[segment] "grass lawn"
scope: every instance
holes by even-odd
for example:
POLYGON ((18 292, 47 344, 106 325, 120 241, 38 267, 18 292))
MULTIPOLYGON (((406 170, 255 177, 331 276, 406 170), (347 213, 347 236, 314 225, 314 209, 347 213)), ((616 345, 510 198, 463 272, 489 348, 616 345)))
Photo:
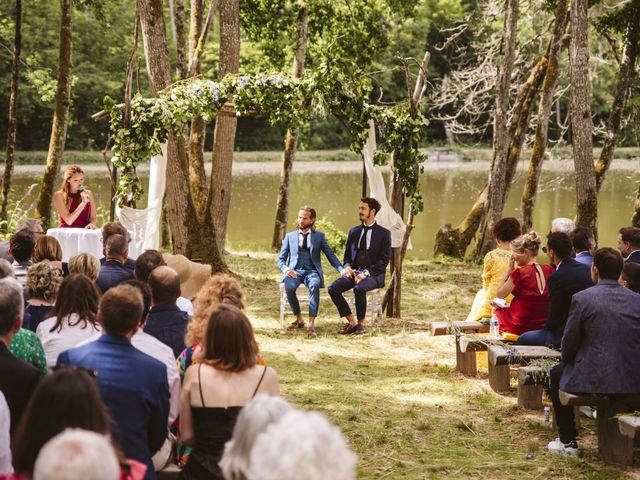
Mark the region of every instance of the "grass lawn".
MULTIPOLYGON (((308 340, 302 331, 290 332, 281 329, 278 316, 278 274, 275 254, 235 252, 228 257, 228 264, 245 286, 247 310, 256 330, 262 353, 280 377, 282 395, 296 406, 323 412, 344 432, 359 457, 358 478, 367 479, 484 478, 496 479, 549 478, 578 478, 601 479, 635 478, 640 470, 622 470, 602 464, 597 458, 597 444, 594 421, 583 419, 579 441, 583 454, 579 459, 558 458, 545 452, 546 443, 556 437, 550 428, 544 425, 542 412, 527 411, 517 407, 515 395, 501 396, 489 390, 486 369, 481 369, 479 378, 466 378, 455 372, 455 358, 453 337, 432 337, 429 332, 429 321, 446 319, 464 319, 480 281, 480 266, 454 261, 409 261, 404 268, 403 320, 385 319, 381 326, 360 337, 338 335, 339 318, 325 290, 322 294, 317 338, 308 340)), ((327 280, 335 279, 335 270, 327 280)))

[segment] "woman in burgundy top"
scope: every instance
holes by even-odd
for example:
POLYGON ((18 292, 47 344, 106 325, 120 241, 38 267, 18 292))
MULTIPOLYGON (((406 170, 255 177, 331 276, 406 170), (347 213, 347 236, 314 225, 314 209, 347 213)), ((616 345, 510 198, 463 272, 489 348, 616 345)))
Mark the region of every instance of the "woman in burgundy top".
POLYGON ((497 290, 497 297, 504 298, 510 294, 515 295, 508 309, 495 308, 495 313, 498 318, 500 331, 520 335, 525 332, 543 328, 548 315, 548 278, 554 270, 550 265, 535 263, 541 242, 540 236, 535 231, 531 231, 522 235, 511 242, 512 254, 508 271, 497 290))
POLYGON ((95 229, 97 216, 95 202, 91 191, 84 189, 83 185, 84 179, 84 173, 81 167, 77 165, 70 165, 65 172, 61 190, 54 193, 53 200, 54 205, 60 217, 60 228, 80 228, 95 229))

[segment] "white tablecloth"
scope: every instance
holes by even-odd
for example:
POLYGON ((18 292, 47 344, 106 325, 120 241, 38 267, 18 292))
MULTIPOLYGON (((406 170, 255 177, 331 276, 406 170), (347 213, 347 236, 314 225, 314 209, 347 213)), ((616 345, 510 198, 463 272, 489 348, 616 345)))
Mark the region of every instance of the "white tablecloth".
MULTIPOLYGON (((52 228, 47 231, 47 234, 57 239, 62 246, 63 254, 62 262, 68 262, 69 258, 79 253, 88 253, 100 258, 104 257, 103 253, 102 234, 100 229, 93 230, 76 228, 52 228)), ((138 254, 135 242, 129 242, 129 258, 136 258, 138 254)))

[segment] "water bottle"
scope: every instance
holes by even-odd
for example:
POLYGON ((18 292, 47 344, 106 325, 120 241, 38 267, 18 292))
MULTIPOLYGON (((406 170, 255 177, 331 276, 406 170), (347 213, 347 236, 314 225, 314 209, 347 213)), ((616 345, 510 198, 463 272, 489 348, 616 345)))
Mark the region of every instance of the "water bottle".
POLYGON ((489 338, 495 339, 500 338, 498 322, 497 316, 493 313, 491 318, 490 321, 490 325, 489 338))
POLYGON ((544 423, 545 425, 549 425, 550 421, 550 407, 547 405, 545 405, 544 408, 544 423))

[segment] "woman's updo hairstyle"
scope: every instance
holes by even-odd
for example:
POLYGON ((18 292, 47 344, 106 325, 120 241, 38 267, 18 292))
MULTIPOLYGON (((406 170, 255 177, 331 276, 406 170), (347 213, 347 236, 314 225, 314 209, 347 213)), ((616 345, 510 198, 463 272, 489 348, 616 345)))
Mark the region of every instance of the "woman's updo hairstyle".
POLYGON ((526 250, 530 251, 533 256, 537 256, 539 251, 540 246, 542 242, 540 235, 536 231, 532 230, 527 233, 521 235, 515 239, 511 243, 511 249, 519 253, 524 253, 525 249, 526 250))

